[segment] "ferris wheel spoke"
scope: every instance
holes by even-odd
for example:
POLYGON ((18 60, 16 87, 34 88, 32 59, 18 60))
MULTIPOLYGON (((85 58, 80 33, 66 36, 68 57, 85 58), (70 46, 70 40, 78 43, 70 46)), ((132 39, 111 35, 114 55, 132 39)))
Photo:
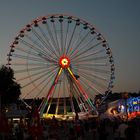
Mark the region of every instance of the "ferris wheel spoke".
POLYGON ((100 67, 106 66, 106 68, 109 64, 108 65, 105 61, 105 63, 101 63, 99 62, 95 63, 95 62, 91 64, 92 63, 87 63, 85 64, 81 62, 76 63, 78 62, 76 60, 74 64, 74 61, 72 67, 76 68, 80 67, 78 66, 84 67, 85 65, 90 68, 91 66, 91 68, 97 66, 102 66, 100 67))
POLYGON ((65 51, 65 49, 64 51, 63 38, 63 21, 62 23, 60 19, 60 32, 61 36, 60 34, 61 38, 60 36, 61 40, 60 38, 61 46, 62 49, 61 49, 63 56, 65 51))
POLYGON ((42 87, 43 88, 39 90, 41 91, 35 96, 37 97, 39 95, 45 96, 41 94, 43 94, 43 92, 49 83, 53 84, 52 83, 51 81, 54 79, 55 74, 54 73, 50 73, 45 79, 44 77, 44 80, 41 82, 46 82, 46 84, 42 87), (47 78, 48 79, 49 77, 49 80, 47 82, 46 79, 47 78))
MULTIPOLYGON (((28 42, 22 39, 20 39, 21 43, 22 43, 30 49, 34 50, 37 54, 39 54, 43 56, 50 57, 50 58, 55 60, 56 59, 52 57, 54 56, 50 56, 49 52, 45 51, 47 50, 41 49, 43 48, 39 46, 39 47, 34 46, 28 42)), ((37 43, 37 45, 38 45, 38 44, 37 43)))
POLYGON ((31 57, 23 55, 17 54, 12 54, 13 57, 27 60, 29 59, 33 61, 35 61, 42 62, 43 60, 39 58, 31 57))
POLYGON ((76 50, 76 53, 82 43, 87 39, 90 34, 90 30, 89 32, 87 32, 84 36, 76 46, 74 46, 74 48, 69 55, 71 56, 76 50))
MULTIPOLYGON (((82 74, 82 76, 80 76, 85 78, 90 80, 88 81, 91 81, 91 83, 95 83, 101 87, 101 86, 104 87, 106 86, 104 85, 102 85, 101 80, 105 80, 104 79, 98 79, 100 78, 96 76, 98 75, 94 75, 91 73, 91 75, 89 75, 83 72, 81 72, 82 74), (100 80, 100 83, 96 81, 100 80), (92 75, 94 78, 93 80, 92 75)), ((107 81, 105 81, 105 82, 106 82, 107 81)))
MULTIPOLYGON (((57 46, 57 44, 53 36, 52 32, 48 23, 47 21, 45 25, 47 31, 49 35, 49 37, 51 41, 51 46, 55 49, 53 50, 57 50, 54 48, 58 48, 60 46, 57 46)), ((57 56, 58 58, 58 55, 57 56)))
POLYGON ((47 51, 45 47, 40 44, 40 42, 37 42, 39 41, 26 34, 24 35, 25 37, 25 39, 20 39, 22 38, 19 39, 21 43, 22 43, 27 47, 30 49, 34 50, 35 52, 39 52, 45 55, 49 54, 50 55, 51 54, 50 49, 48 52, 48 49, 47 51))
MULTIPOLYGON (((53 64, 45 62, 43 64, 42 62, 36 63, 30 62, 29 61, 28 66, 41 66, 54 67, 58 67, 53 64)), ((16 63, 12 63, 12 65, 18 67, 27 66, 27 63, 23 62, 25 63, 18 63, 14 62, 16 63)))
POLYGON ((85 55, 86 54, 82 54, 78 57, 72 60, 72 62, 77 62, 79 60, 85 60, 90 58, 94 58, 95 54, 97 56, 98 54, 99 56, 99 54, 104 52, 104 49, 99 49, 101 50, 97 50, 91 53, 89 51, 89 53, 85 55))
POLYGON ((88 80, 92 82, 98 80, 106 82, 107 79, 102 76, 102 77, 97 74, 92 73, 89 75, 87 75, 87 72, 82 72, 84 71, 81 72, 80 70, 81 77, 86 77, 84 78, 90 79, 88 80))
POLYGON ((110 71, 109 70, 104 68, 105 69, 94 68, 96 67, 92 68, 84 66, 80 67, 76 68, 76 67, 72 69, 75 69, 76 72, 76 70, 80 71, 84 71, 88 74, 94 73, 95 72, 99 74, 104 74, 110 76, 110 71))
POLYGON ((92 81, 86 80, 88 79, 83 76, 84 80, 83 82, 87 82, 89 87, 91 87, 89 88, 96 92, 95 95, 100 94, 104 94, 98 89, 97 89, 96 85, 93 84, 92 81))
MULTIPOLYGON (((86 68, 82 69, 84 68, 79 68, 78 74, 79 73, 81 74, 79 76, 85 73, 85 75, 89 75, 89 78, 91 76, 95 78, 97 78, 101 80, 103 80, 107 82, 108 79, 106 77, 102 76, 101 76, 98 74, 94 74, 94 71, 92 70, 87 69, 89 68, 85 69, 86 68)), ((107 74, 106 71, 104 74, 108 75, 107 74)), ((108 76, 109 78, 109 73, 108 76)), ((74 70, 74 69, 73 68, 73 70, 74 70)))
POLYGON ((57 57, 58 59, 58 55, 57 51, 58 53, 57 46, 58 45, 54 46, 49 42, 49 38, 47 36, 44 32, 42 28, 39 26, 37 27, 41 30, 40 31, 43 35, 43 36, 45 39, 46 40, 45 43, 46 44, 45 47, 47 49, 52 53, 54 52, 54 53, 57 57))
MULTIPOLYGON (((41 46, 43 45, 43 48, 48 48, 46 46, 48 46, 45 41, 42 38, 39 34, 32 28, 32 31, 34 33, 38 40, 38 38, 42 45, 41 46), (45 47, 44 46, 45 46, 45 47)), ((49 49, 49 50, 51 53, 55 54, 56 57, 58 58, 58 55, 56 53, 55 50, 51 50, 49 49)), ((56 45, 55 45, 56 46, 56 45)), ((53 48, 53 47, 52 47, 53 48)))
MULTIPOLYGON (((88 76, 84 74, 81 76, 81 79, 80 79, 82 81, 83 80, 83 83, 85 83, 86 82, 86 85, 90 85, 90 84, 93 85, 92 87, 95 87, 93 88, 95 90, 97 91, 97 93, 102 93, 103 94, 99 89, 97 89, 97 87, 101 89, 101 88, 105 88, 107 83, 106 81, 104 82, 103 80, 100 80, 101 79, 95 78, 95 79, 91 78, 92 75, 88 76), (103 82, 104 84, 102 84, 103 82), (87 80, 87 79, 89 79, 87 80), (94 88, 95 88, 95 89, 94 88)), ((93 77, 94 77, 94 76, 93 77)))
POLYGON ((83 50, 84 52, 85 48, 89 48, 90 45, 91 47, 91 43, 93 46, 93 41, 97 38, 95 37, 90 38, 92 39, 88 39, 90 40, 86 42, 82 45, 80 45, 80 51, 76 51, 71 54, 71 59, 75 59, 75 57, 81 56, 79 55, 83 50))
POLYGON ((48 84, 52 79, 54 77, 54 73, 50 73, 46 75, 45 74, 44 79, 42 78, 43 79, 40 83, 39 81, 38 84, 34 85, 32 89, 28 92, 25 94, 24 95, 22 98, 26 98, 29 94, 34 93, 35 90, 38 89, 39 86, 45 82, 46 82, 46 79, 50 78, 49 82, 48 80, 47 82, 42 88, 41 90, 40 88, 40 90, 36 96, 37 98, 37 95, 40 95, 48 84))
MULTIPOLYGON (((78 62, 88 61, 89 59, 93 59, 93 61, 99 56, 101 56, 99 55, 105 51, 102 49, 101 50, 97 50, 92 53, 89 53, 85 55, 82 55, 72 60, 73 63, 77 62, 80 63, 78 62)), ((108 56, 107 55, 107 57, 108 57, 108 56)))
POLYGON ((29 58, 29 55, 33 56, 32 58, 32 60, 34 56, 36 58, 34 59, 39 58, 41 58, 50 62, 50 61, 55 63, 58 62, 51 57, 49 59, 48 55, 46 55, 44 56, 39 53, 38 54, 34 52, 31 52, 30 50, 30 52, 26 50, 20 48, 16 48, 16 50, 23 52, 26 54, 28 54, 27 58, 28 56, 29 58))
MULTIPOLYGON (((44 75, 44 73, 40 76, 32 80, 33 79, 29 78, 31 79, 29 83, 27 83, 21 87, 23 88, 30 85, 31 84, 36 82, 42 78, 44 78, 45 75, 49 73, 47 72, 46 71, 44 75)), ((51 72, 52 72, 52 71, 51 70, 51 72)))
POLYGON ((55 75, 53 74, 55 73, 50 73, 47 75, 48 76, 44 78, 43 81, 42 81, 36 86, 38 87, 45 82, 47 83, 45 84, 44 85, 41 89, 40 87, 40 91, 36 96, 37 98, 39 94, 40 95, 43 97, 45 95, 41 95, 43 94, 43 92, 49 83, 51 83, 51 82, 53 79, 55 75), (45 79, 50 79, 48 81, 45 79))
MULTIPOLYGON (((100 93, 95 92, 95 88, 94 91, 92 88, 94 87, 91 88, 90 86, 90 82, 83 79, 80 80, 82 87, 83 85, 84 90, 85 88, 87 92, 88 92, 90 93, 88 94, 90 99, 94 99, 96 97, 94 96, 100 93), (85 85, 85 80, 87 83, 85 85), (88 91, 91 91, 92 90, 92 92, 90 92, 88 91)), ((93 85, 92 84, 92 86, 93 86, 93 85)))
MULTIPOLYGON (((95 38, 96 40, 96 36, 91 35, 94 37, 87 39, 87 43, 86 41, 83 45, 78 46, 80 47, 80 50, 76 49, 78 50, 76 51, 71 54, 71 58, 74 59, 81 55, 82 53, 86 51, 87 53, 88 51, 88 49, 94 49, 96 46, 97 45, 98 47, 98 43, 96 43, 95 38), (95 42, 94 43, 94 41, 95 41, 95 42), (95 44, 95 47, 94 46, 95 44)), ((88 37, 90 35, 88 31, 88 37)), ((100 44, 99 43, 99 45, 100 45, 100 44)))
MULTIPOLYGON (((66 56, 70 50, 70 48, 74 35, 74 34, 76 30, 77 25, 75 24, 74 28, 69 40, 68 45, 66 49, 66 56)), ((69 22, 69 24, 70 24, 70 23, 69 22)))
MULTIPOLYGON (((31 29, 32 32, 39 42, 36 42, 36 43, 44 49, 45 47, 43 46, 48 46, 41 36, 39 35, 41 34, 37 33, 37 32, 32 26, 31 29), (40 44, 41 45, 39 45, 39 44, 40 44)), ((33 39, 32 40, 30 36, 30 41, 31 39, 34 43, 35 41, 33 39)), ((36 28, 37 28, 37 27, 36 26, 36 28)), ((40 29, 40 28, 39 27, 39 29, 40 29)))
POLYGON ((23 77, 19 79, 17 79, 17 82, 19 82, 23 80, 28 79, 31 77, 33 77, 40 74, 45 72, 47 70, 45 70, 35 73, 32 74, 25 77, 23 77))
POLYGON ((29 68, 31 69, 27 68, 26 69, 24 68, 25 69, 20 69, 15 71, 16 74, 21 73, 19 74, 27 72, 27 70, 31 72, 32 71, 36 71, 46 68, 44 67, 37 67, 35 68, 29 68))
POLYGON ((59 55, 61 55, 61 50, 58 39, 57 30, 55 24, 55 22, 53 22, 54 36, 55 34, 56 46, 57 46, 56 49, 59 55))
POLYGON ((39 54, 38 53, 38 57, 33 57, 19 54, 14 53, 14 54, 11 55, 16 58, 16 57, 22 59, 33 61, 37 62, 35 61, 42 63, 44 60, 44 64, 45 63, 49 62, 50 64, 50 62, 53 63, 55 64, 53 65, 57 65, 57 61, 55 60, 49 59, 46 57, 42 56, 39 54))
POLYGON ((97 60, 95 61, 99 60, 97 61, 105 60, 109 57, 106 55, 104 56, 99 56, 91 58, 86 58, 88 59, 81 58, 81 59, 76 61, 77 63, 82 62, 84 62, 82 63, 89 61, 87 62, 92 62, 94 59, 94 61, 97 60))
MULTIPOLYGON (((85 77, 86 79, 89 79, 89 81, 91 80, 91 83, 95 81, 99 81, 100 80, 100 82, 102 81, 102 82, 107 83, 109 78, 111 77, 108 75, 105 72, 104 75, 101 76, 99 76, 99 74, 94 74, 94 72, 92 70, 90 74, 89 70, 87 69, 86 71, 84 70, 84 71, 83 70, 79 70, 78 75, 79 75, 79 77, 85 77), (108 78, 107 78, 108 77, 108 78)), ((99 83, 100 84, 100 83, 99 83)))
POLYGON ((73 63, 73 65, 71 65, 71 68, 76 70, 77 69, 83 69, 87 70, 85 69, 89 70, 100 69, 106 69, 111 70, 107 67, 111 66, 109 64, 105 62, 106 63, 101 63, 100 62, 98 63, 99 62, 95 63, 87 62, 89 63, 83 62, 84 63, 80 62, 76 62, 78 63, 73 63))
POLYGON ((64 55, 66 55, 67 45, 68 36, 69 30, 69 23, 67 21, 66 32, 64 44, 64 50, 65 48, 64 52, 64 55))
POLYGON ((34 83, 44 77, 47 73, 47 71, 44 75, 44 73, 40 76, 33 80, 31 78, 31 81, 30 81, 21 87, 24 88, 32 84, 35 85, 32 83, 34 83))
MULTIPOLYGON (((91 51, 93 50, 91 49, 93 49, 101 44, 103 42, 99 42, 89 47, 86 47, 86 49, 82 51, 82 50, 77 54, 76 54, 74 58, 85 54, 91 51)), ((73 61, 73 58, 72 59, 73 61)))
POLYGON ((51 58, 47 58, 46 56, 41 56, 41 55, 40 53, 40 58, 44 58, 43 59, 47 61, 45 62, 50 62, 55 64, 53 65, 57 65, 57 61, 51 58))
MULTIPOLYGON (((46 72, 46 69, 38 72, 36 72, 31 74, 25 77, 25 76, 19 79, 16 80, 19 82, 23 80, 28 79, 30 79, 28 78, 33 77, 41 74, 42 73, 46 72)), ((48 73, 52 71, 53 69, 52 68, 50 69, 49 67, 50 71, 48 71, 48 73)), ((39 68, 38 70, 40 70, 39 68)), ((29 70, 29 69, 28 68, 28 70, 29 70)))
MULTIPOLYGON (((79 50, 76 50, 75 52, 72 50, 76 48, 74 47, 78 45, 77 44, 80 42, 81 38, 81 37, 83 34, 82 35, 83 31, 82 33, 83 29, 81 27, 80 31, 79 31, 74 39, 75 39, 71 45, 71 48, 69 52, 70 59, 71 58, 73 57, 70 55, 71 54, 73 53, 71 52, 75 53, 79 50)), ((80 46, 82 46, 81 44, 80 46)))
POLYGON ((22 52, 20 53, 24 53, 28 55, 30 54, 30 55, 38 57, 38 54, 34 52, 28 50, 24 48, 19 48, 17 47, 14 49, 20 52, 18 53, 22 52))
MULTIPOLYGON (((24 98, 28 98, 28 95, 30 98, 31 93, 35 93, 33 92, 38 91, 38 92, 35 96, 34 94, 34 98, 39 97, 37 96, 44 97, 44 91, 46 90, 47 86, 51 81, 53 78, 53 74, 48 75, 50 76, 44 77, 43 78, 41 82, 40 80, 40 84, 39 82, 37 86, 35 84, 32 89, 24 95, 24 98), (49 78, 50 77, 49 81, 46 83, 45 84, 47 77, 49 78), (41 84, 44 84, 44 87, 43 85, 40 89, 41 84)), ((45 93, 46 93, 46 92, 45 91, 45 93)), ((23 98, 23 97, 22 96, 22 98, 23 98)))

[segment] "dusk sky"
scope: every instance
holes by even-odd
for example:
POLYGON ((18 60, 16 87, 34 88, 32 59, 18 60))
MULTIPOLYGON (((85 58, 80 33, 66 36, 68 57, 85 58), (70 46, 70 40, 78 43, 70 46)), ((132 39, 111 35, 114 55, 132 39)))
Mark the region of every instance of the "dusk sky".
POLYGON ((41 16, 45 16, 49 14, 54 14, 59 13, 68 14, 84 19, 88 22, 94 25, 102 34, 107 40, 112 51, 115 63, 115 85, 112 92, 123 92, 125 91, 136 92, 140 91, 140 1, 138 0, 1 0, 0 3, 0 64, 4 66, 7 62, 7 55, 10 50, 10 45, 16 36, 19 31, 34 19, 41 16))

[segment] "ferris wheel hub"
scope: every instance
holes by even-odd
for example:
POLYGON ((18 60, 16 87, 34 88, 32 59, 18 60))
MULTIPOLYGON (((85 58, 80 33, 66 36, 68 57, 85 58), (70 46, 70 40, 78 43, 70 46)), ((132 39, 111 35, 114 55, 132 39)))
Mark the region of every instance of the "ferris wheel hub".
POLYGON ((63 68, 68 68, 70 64, 70 59, 66 56, 62 56, 61 58, 60 56, 59 65, 63 68))

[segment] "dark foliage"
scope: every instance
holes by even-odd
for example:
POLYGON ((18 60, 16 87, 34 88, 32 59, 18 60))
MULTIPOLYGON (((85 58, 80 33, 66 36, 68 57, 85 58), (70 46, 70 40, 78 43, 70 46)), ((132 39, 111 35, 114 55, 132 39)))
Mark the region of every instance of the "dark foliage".
POLYGON ((20 90, 20 86, 15 80, 14 76, 14 72, 11 68, 4 66, 3 65, 0 69, 0 92, 1 100, 1 104, 4 105, 11 103, 16 102, 19 97, 20 93, 21 94, 20 90))

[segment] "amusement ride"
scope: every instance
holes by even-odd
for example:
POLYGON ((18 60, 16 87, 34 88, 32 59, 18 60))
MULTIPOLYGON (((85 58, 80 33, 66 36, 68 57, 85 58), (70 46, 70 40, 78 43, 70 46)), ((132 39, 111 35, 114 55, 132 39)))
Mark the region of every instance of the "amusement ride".
POLYGON ((21 86, 21 94, 20 98, 24 101, 25 99, 38 98, 43 99, 38 109, 41 117, 45 117, 46 118, 52 115, 58 116, 60 115, 64 117, 71 114, 80 113, 85 113, 97 112, 94 102, 95 95, 102 94, 103 96, 103 100, 105 99, 113 86, 114 76, 114 69, 115 71, 113 56, 110 48, 106 40, 103 36, 93 25, 82 19, 74 16, 63 14, 50 14, 50 15, 39 17, 28 24, 23 28, 22 28, 14 39, 10 46, 10 50, 8 54, 8 61, 7 65, 11 67, 14 71, 16 80, 21 86))

